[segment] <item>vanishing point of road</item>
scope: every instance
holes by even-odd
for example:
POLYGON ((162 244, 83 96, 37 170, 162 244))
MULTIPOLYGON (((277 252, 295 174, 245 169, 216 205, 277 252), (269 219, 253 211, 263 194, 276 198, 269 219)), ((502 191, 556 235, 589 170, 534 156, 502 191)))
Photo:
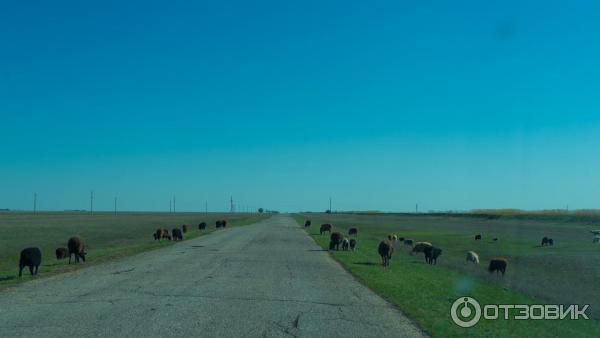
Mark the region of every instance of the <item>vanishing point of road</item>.
POLYGON ((424 335, 403 314, 357 281, 334 261, 288 215, 278 215, 252 225, 221 230, 167 247, 72 272, 32 281, 0 292, 0 336, 7 337, 287 337, 416 337, 424 335))

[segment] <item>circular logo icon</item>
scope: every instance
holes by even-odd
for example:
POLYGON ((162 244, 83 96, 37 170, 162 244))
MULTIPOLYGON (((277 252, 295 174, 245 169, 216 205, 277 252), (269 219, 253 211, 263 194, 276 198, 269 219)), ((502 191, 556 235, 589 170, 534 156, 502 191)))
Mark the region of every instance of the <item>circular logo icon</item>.
POLYGON ((466 328, 471 327, 477 324, 481 317, 481 308, 479 303, 474 299, 470 297, 461 297, 456 300, 453 304, 451 308, 451 316, 454 322, 459 326, 466 328))

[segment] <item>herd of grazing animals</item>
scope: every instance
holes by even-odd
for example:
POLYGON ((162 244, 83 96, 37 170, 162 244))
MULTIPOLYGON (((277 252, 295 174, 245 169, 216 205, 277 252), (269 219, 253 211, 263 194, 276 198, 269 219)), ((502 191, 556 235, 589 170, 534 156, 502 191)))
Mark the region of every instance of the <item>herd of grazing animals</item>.
MULTIPOLYGON (((60 247, 55 250, 55 255, 57 260, 69 259, 68 263, 71 264, 72 257, 76 263, 86 262, 87 248, 86 242, 79 236, 73 236, 67 240, 67 247, 60 247)), ((37 275, 39 267, 42 261, 42 251, 37 247, 24 248, 20 253, 19 262, 19 277, 22 277, 22 271, 27 266, 32 276, 37 275)), ((154 240, 159 241, 162 239, 179 241, 183 240, 183 234, 188 232, 188 227, 185 223, 181 228, 173 228, 171 232, 166 229, 157 229, 153 234, 154 240)), ((224 228, 227 224, 227 220, 218 220, 216 223, 216 228, 224 228)), ((206 222, 201 222, 198 226, 199 231, 206 229, 206 222)))
MULTIPOLYGON (((55 250, 55 255, 57 260, 69 258, 69 265, 71 262, 71 257, 74 256, 75 263, 77 263, 81 260, 85 263, 86 249, 86 242, 79 236, 73 236, 67 240, 67 248, 60 247, 55 250)), ((19 277, 22 277, 22 272, 25 267, 28 267, 31 275, 33 276, 38 274, 39 267, 42 261, 42 251, 37 247, 24 248, 20 253, 19 264, 19 277)))
MULTIPOLYGON (((389 267, 395 244, 400 242, 412 248, 411 255, 416 254, 423 253, 427 264, 433 265, 437 265, 437 260, 442 254, 442 249, 434 246, 429 242, 422 241, 420 242, 415 242, 411 239, 394 234, 389 234, 386 239, 381 241, 377 249, 384 268, 389 267)), ((332 232, 333 226, 328 223, 320 225, 320 235, 326 232, 330 232, 330 239, 329 250, 338 250, 341 243, 343 251, 352 250, 356 249, 357 242, 356 238, 350 239, 343 237, 341 233, 337 231, 332 232)), ((495 272, 505 274, 508 264, 507 258, 503 257, 495 257, 490 260, 488 271, 491 273, 495 272)), ((480 263, 479 255, 473 251, 466 251, 466 262, 470 262, 476 265, 480 263)), ((551 238, 543 237, 541 246, 553 246, 555 241, 551 238)), ((358 236, 358 228, 354 227, 349 229, 348 235, 358 236)), ((478 233, 475 237, 475 241, 482 241, 482 235, 478 233)), ((304 224, 305 228, 310 227, 312 221, 306 220, 304 224)), ((596 234, 595 242, 600 242, 600 234, 596 234)), ((493 238, 492 241, 497 242, 499 238, 493 238)))

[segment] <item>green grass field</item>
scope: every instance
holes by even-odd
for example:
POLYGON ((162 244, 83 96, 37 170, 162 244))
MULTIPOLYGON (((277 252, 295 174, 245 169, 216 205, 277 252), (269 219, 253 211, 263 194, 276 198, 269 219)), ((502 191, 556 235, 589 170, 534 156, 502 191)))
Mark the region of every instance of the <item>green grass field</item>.
POLYGON ((74 269, 136 253, 173 244, 171 240, 155 242, 151 234, 158 228, 165 228, 170 230, 183 224, 188 224, 188 231, 184 236, 184 240, 215 231, 215 220, 220 219, 228 219, 228 227, 254 223, 270 216, 257 214, 181 213, 120 213, 116 216, 111 213, 96 213, 92 216, 86 213, 74 213, 60 212, 32 214, 28 213, 4 212, 0 214, 0 288, 37 278, 74 269), (87 261, 83 264, 67 264, 68 260, 56 260, 54 251, 58 247, 66 247, 68 238, 74 235, 81 235, 85 240, 88 247, 87 261), (38 246, 42 251, 43 260, 37 277, 31 277, 26 267, 22 278, 18 278, 18 264, 20 251, 24 248, 38 246), (200 231, 197 226, 202 221, 207 222, 207 230, 200 231))
POLYGON ((600 291, 596 285, 600 274, 600 245, 593 244, 589 230, 600 228, 597 223, 582 222, 560 217, 512 215, 506 217, 430 216, 375 214, 368 215, 352 214, 311 214, 293 215, 301 225, 308 218, 313 224, 308 233, 324 248, 328 247, 329 235, 319 235, 319 224, 330 223, 339 231, 346 235, 349 228, 359 227, 358 248, 356 252, 332 252, 333 257, 358 279, 398 307, 425 330, 435 336, 499 337, 504 336, 597 336, 600 331, 600 324, 597 320, 489 321, 483 319, 474 327, 466 329, 455 326, 450 317, 450 306, 459 296, 471 296, 483 304, 590 304, 589 314, 596 319, 600 316, 600 291), (418 241, 428 241, 444 250, 436 266, 426 265, 422 254, 411 256, 409 247, 398 243, 389 270, 383 271, 377 252, 377 244, 390 233, 418 241), (510 262, 505 276, 491 275, 485 270, 492 256, 506 256, 510 262), (481 260, 480 266, 465 262, 466 250, 477 251, 481 260), (539 247, 543 236, 549 236, 555 240, 554 247, 539 247), (484 240, 474 241, 475 234, 482 234, 484 240), (497 242, 491 241, 495 237, 499 238, 497 242))

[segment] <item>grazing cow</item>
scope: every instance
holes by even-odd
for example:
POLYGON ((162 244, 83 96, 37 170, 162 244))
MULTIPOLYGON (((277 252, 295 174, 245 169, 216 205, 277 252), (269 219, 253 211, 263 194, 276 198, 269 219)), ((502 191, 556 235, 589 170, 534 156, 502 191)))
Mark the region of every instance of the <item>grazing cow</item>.
POLYGON ((404 244, 408 246, 412 246, 413 244, 413 240, 411 239, 405 239, 404 242, 404 244))
POLYGON ((227 221, 225 220, 221 220, 221 224, 224 229, 227 225, 227 221))
POLYGON ((154 239, 160 241, 161 237, 162 237, 162 231, 161 229, 157 229, 153 235, 154 239))
POLYGON ((541 246, 545 246, 549 245, 549 238, 547 237, 543 237, 541 244, 541 246))
POLYGON ((492 273, 495 271, 500 272, 504 275, 507 267, 507 259, 502 257, 497 257, 491 259, 488 269, 489 272, 492 273))
POLYGON ((425 252, 425 249, 429 247, 432 247, 432 244, 428 242, 419 242, 415 243, 412 251, 413 255, 415 253, 420 253, 425 252))
POLYGON ((397 236, 392 234, 388 235, 388 240, 394 242, 398 241, 397 240, 397 236))
POLYGON ((27 248, 22 250, 20 254, 19 267, 19 277, 23 276, 22 275, 22 270, 27 266, 32 276, 38 273, 39 266, 41 263, 42 258, 42 254, 39 248, 35 247, 30 247, 32 248, 27 248))
POLYGON ((184 224, 180 227, 182 228, 182 232, 185 233, 187 232, 187 226, 188 225, 184 224))
POLYGON ((62 247, 58 248, 55 251, 56 258, 57 260, 66 259, 68 255, 68 251, 66 248, 62 247))
POLYGON ((401 242, 404 242, 405 238, 404 237, 400 237, 397 239, 401 242))
POLYGON ((200 230, 204 230, 206 228, 206 224, 205 222, 201 222, 200 224, 199 222, 198 229, 200 230))
POLYGON ((333 232, 332 234, 331 232, 330 239, 329 250, 331 250, 335 249, 336 251, 339 250, 339 245, 341 244, 343 237, 341 233, 337 232, 333 232))
POLYGON ((477 253, 473 251, 468 251, 466 254, 466 261, 468 262, 472 262, 476 264, 479 264, 479 257, 477 253))
POLYGON ((424 248, 425 259, 428 264, 437 264, 437 259, 442 253, 442 249, 435 247, 431 246, 424 248))
POLYGON ((549 246, 553 246, 554 244, 554 242, 552 238, 549 238, 548 240, 548 244, 549 246))
POLYGON ((357 243, 356 239, 350 239, 350 244, 349 242, 350 248, 353 251, 355 251, 357 243))
POLYGON ((348 232, 349 236, 353 235, 357 236, 358 234, 358 229, 356 228, 350 228, 348 232))
POLYGON ((349 240, 346 238, 345 237, 342 241, 342 250, 344 251, 348 251, 349 249, 349 240))
POLYGON ((172 239, 170 234, 168 230, 166 229, 162 229, 161 234, 162 232, 161 237, 162 239, 166 239, 170 240, 172 239))
POLYGON ((324 232, 329 232, 331 234, 332 225, 327 223, 326 224, 322 224, 320 227, 320 232, 321 236, 324 232))
POLYGON ((306 220, 304 224, 305 229, 306 228, 310 227, 311 223, 311 222, 310 220, 306 220))
POLYGON ((387 240, 382 240, 379 245, 378 248, 378 252, 382 260, 382 264, 385 268, 389 266, 392 255, 394 250, 393 246, 391 242, 387 240))
POLYGON ((86 246, 85 242, 80 236, 74 236, 69 239, 67 244, 69 257, 69 265, 71 262, 71 256, 74 254, 75 262, 78 263, 80 258, 85 263, 86 250, 86 246))
POLYGON ((218 228, 222 227, 222 223, 221 220, 217 220, 215 224, 216 226, 216 228, 218 228))
POLYGON ((475 236, 475 240, 481 240, 482 238, 481 234, 478 234, 475 236))
POLYGON ((177 241, 178 239, 179 241, 183 240, 182 231, 178 228, 173 228, 172 230, 172 234, 173 240, 177 241))

